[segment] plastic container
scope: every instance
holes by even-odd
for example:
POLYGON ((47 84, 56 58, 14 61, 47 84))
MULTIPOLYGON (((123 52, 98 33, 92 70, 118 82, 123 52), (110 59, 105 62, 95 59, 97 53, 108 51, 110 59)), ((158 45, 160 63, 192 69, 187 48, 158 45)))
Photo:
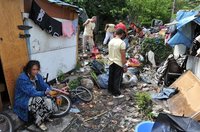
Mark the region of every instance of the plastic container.
POLYGON ((151 132, 154 124, 154 122, 148 121, 144 121, 140 123, 135 127, 135 132, 151 132))

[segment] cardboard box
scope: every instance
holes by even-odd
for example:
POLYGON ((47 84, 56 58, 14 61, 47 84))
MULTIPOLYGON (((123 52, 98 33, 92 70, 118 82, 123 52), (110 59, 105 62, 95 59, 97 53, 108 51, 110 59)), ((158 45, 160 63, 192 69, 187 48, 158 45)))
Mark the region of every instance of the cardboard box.
POLYGON ((179 89, 179 93, 173 96, 173 97, 168 100, 169 109, 171 113, 175 115, 188 117, 192 117, 197 120, 200 120, 200 80, 190 71, 188 71, 185 73, 173 83, 170 87, 178 88, 179 89))

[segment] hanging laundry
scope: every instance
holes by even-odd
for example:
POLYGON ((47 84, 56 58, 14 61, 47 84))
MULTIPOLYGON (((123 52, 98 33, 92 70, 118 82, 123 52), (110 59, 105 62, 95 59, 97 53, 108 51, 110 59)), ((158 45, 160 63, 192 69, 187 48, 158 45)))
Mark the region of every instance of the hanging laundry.
POLYGON ((42 9, 40 7, 37 3, 33 0, 31 9, 29 18, 33 20, 35 24, 37 24, 41 29, 46 31, 53 36, 56 37, 62 36, 62 23, 56 20, 51 17, 42 9))
POLYGON ((72 21, 74 31, 73 35, 77 35, 76 34, 78 30, 78 19, 76 19, 72 21))
POLYGON ((49 17, 48 16, 43 9, 40 8, 34 0, 32 3, 32 7, 31 9, 29 18, 33 20, 35 24, 37 24, 42 30, 47 29, 48 25, 47 24, 49 20, 49 17))
POLYGON ((62 23, 52 18, 51 17, 49 22, 48 26, 49 24, 47 31, 47 32, 53 36, 53 37, 57 37, 62 36, 62 23))
POLYGON ((68 20, 64 20, 66 21, 62 22, 62 30, 63 36, 67 37, 71 37, 73 35, 74 31, 74 30, 73 26, 72 21, 68 20))

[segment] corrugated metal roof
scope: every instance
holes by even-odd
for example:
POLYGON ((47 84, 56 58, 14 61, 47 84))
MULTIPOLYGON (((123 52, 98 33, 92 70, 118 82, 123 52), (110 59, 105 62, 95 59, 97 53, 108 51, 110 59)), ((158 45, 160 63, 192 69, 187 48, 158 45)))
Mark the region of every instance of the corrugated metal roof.
POLYGON ((54 3, 58 5, 71 7, 74 8, 79 9, 79 7, 75 5, 65 2, 64 2, 60 0, 47 0, 51 3, 54 3))

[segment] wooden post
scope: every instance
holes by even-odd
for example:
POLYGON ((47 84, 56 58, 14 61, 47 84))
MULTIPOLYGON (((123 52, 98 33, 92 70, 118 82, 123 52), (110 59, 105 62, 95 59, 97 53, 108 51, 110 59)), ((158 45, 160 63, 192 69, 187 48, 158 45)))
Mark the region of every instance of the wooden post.
POLYGON ((0 86, 0 112, 4 111, 3 110, 3 104, 1 96, 1 93, 5 91, 5 85, 1 83, 0 86))
POLYGON ((172 13, 172 17, 174 15, 176 6, 176 0, 173 0, 172 13))

